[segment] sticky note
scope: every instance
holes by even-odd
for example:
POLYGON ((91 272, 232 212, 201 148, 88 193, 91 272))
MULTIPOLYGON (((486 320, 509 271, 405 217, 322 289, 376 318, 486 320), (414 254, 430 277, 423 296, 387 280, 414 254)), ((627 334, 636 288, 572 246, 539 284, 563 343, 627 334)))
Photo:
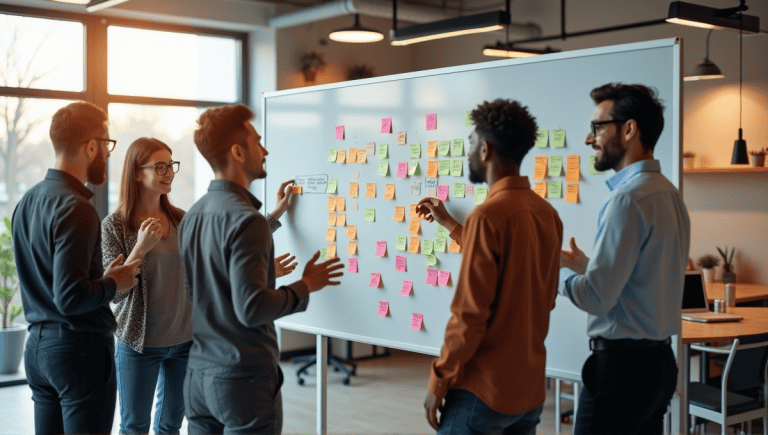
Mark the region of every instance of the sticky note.
POLYGON ((603 173, 602 171, 598 171, 595 167, 595 155, 590 155, 589 173, 593 175, 598 175, 603 173))
POLYGON ((321 248, 320 251, 320 259, 323 260, 328 260, 327 252, 327 248, 321 248))
POLYGON ((386 184, 384 199, 389 199, 391 200, 395 198, 395 184, 386 184))
POLYGON ((580 177, 580 155, 567 155, 566 172, 566 180, 570 182, 578 182, 580 177))
POLYGON ((375 287, 375 288, 379 287, 379 284, 381 280, 381 276, 380 273, 374 272, 371 275, 369 285, 371 287, 375 287))
POLYGON ((376 151, 376 144, 373 142, 370 142, 366 143, 366 148, 365 148, 367 157, 368 156, 372 156, 375 155, 376 151))
POLYGON ((450 244, 448 248, 448 251, 452 253, 459 253, 460 251, 460 246, 455 240, 451 239, 450 244))
POLYGON ((357 273, 358 271, 358 267, 357 258, 348 258, 348 271, 353 273, 357 273))
POLYGON ((386 241, 377 241, 376 243, 376 247, 375 256, 379 256, 380 257, 385 255, 386 253, 386 241))
POLYGON ((383 176, 387 176, 389 172, 389 162, 385 161, 383 161, 379 163, 378 171, 378 175, 383 176))
POLYGON ((327 230, 326 241, 335 241, 336 239, 336 229, 330 228, 328 229, 327 230))
POLYGON ((432 240, 424 240, 422 246, 422 254, 425 255, 430 255, 434 253, 434 241, 432 240))
POLYGON ((382 118, 381 123, 381 133, 391 133, 392 122, 392 118, 382 118))
POLYGON ((350 182, 349 185, 349 196, 354 197, 358 197, 359 191, 359 186, 358 182, 350 182))
POLYGON ((401 251, 405 251, 406 250, 407 240, 407 236, 397 236, 396 245, 396 249, 397 249, 401 251))
POLYGON ((405 131, 399 131, 397 134, 397 145, 405 145, 407 136, 405 131))
POLYGON ((376 196, 376 184, 374 183, 367 183, 366 186, 366 197, 373 198, 377 197, 376 196))
POLYGON ((338 155, 338 150, 333 148, 332 147, 329 151, 329 155, 327 161, 330 162, 335 162, 338 155))
POLYGON ((427 268, 427 273, 426 284, 431 285, 437 285, 438 273, 439 272, 435 269, 427 268))
POLYGON ((546 175, 547 165, 547 156, 535 156, 535 166, 534 170, 533 179, 544 179, 546 175))
POLYGON ((329 213, 329 215, 327 223, 328 226, 334 226, 336 225, 337 217, 336 213, 329 213))
POLYGON ((473 185, 469 184, 466 184, 465 189, 465 195, 467 196, 471 196, 474 194, 474 190, 473 185))
POLYGON ((450 277, 450 271, 442 270, 443 271, 439 271, 438 282, 439 285, 447 285, 449 281, 450 277))
POLYGON ((419 143, 413 143, 411 144, 410 145, 410 156, 408 156, 412 159, 417 159, 421 157, 421 144, 419 143))
POLYGON ((377 315, 382 317, 387 316, 389 304, 389 302, 385 301, 379 301, 379 307, 377 315))
POLYGON ((365 163, 367 160, 367 154, 366 149, 362 149, 362 148, 357 150, 357 159, 358 163, 365 163))
POLYGON ((443 236, 448 237, 449 233, 448 229, 443 226, 439 224, 437 224, 437 228, 436 232, 437 236, 443 236))
POLYGON ((470 127, 474 126, 474 123, 472 119, 471 114, 472 111, 466 111, 465 114, 465 127, 470 127))
POLYGON ((578 195, 579 187, 578 183, 567 183, 566 188, 566 193, 565 202, 572 203, 578 203, 578 195))
POLYGON ((359 179, 360 172, 359 170, 355 170, 354 172, 353 170, 353 176, 352 174, 353 179, 359 179))
POLYGON ((408 233, 414 235, 419 233, 420 227, 420 220, 411 220, 409 228, 408 233))
POLYGON ((345 163, 346 159, 346 150, 342 149, 340 149, 339 151, 338 149, 337 163, 341 164, 345 163))
POLYGON ((437 263, 437 258, 432 254, 428 254, 430 255, 426 255, 426 266, 435 266, 437 263))
POLYGON ((396 221, 404 221, 404 218, 405 210, 404 206, 395 206, 395 210, 393 220, 396 221))
POLYGON ((560 176, 562 172, 563 161, 562 156, 558 155, 557 156, 553 155, 554 156, 549 156, 548 161, 548 169, 549 167, 548 175, 551 177, 560 176))
POLYGON ((427 177, 430 178, 436 178, 438 175, 438 167, 439 169, 438 161, 437 161, 432 160, 428 161, 428 166, 427 177))
POLYGON ((337 213, 337 217, 336 226, 346 226, 346 214, 344 213, 337 213))
POLYGON ((337 197, 336 200, 336 211, 345 211, 345 197, 337 197))
POLYGON ((409 215, 409 219, 420 219, 419 215, 416 210, 418 204, 410 204, 409 215))
POLYGON ((338 181, 335 179, 330 179, 328 183, 327 192, 325 193, 334 194, 337 192, 337 187, 338 181))
POLYGON ((438 142, 436 141, 429 141, 428 140, 427 145, 426 157, 437 157, 438 142))
POLYGON ((437 115, 435 114, 429 114, 427 115, 426 116, 426 130, 428 131, 437 129, 437 115))
POLYGON ((356 225, 351 225, 347 227, 347 229, 346 234, 349 239, 355 239, 356 237, 357 228, 356 225))
POLYGON ((348 160, 347 158, 348 163, 356 163, 357 161, 358 149, 356 148, 350 148, 348 152, 348 160))
POLYGON ((357 211, 358 209, 358 205, 357 201, 352 201, 351 208, 353 211, 357 211))
POLYGON ((345 131, 344 130, 344 126, 336 126, 335 131, 335 139, 338 140, 343 140, 344 138, 345 131))
POLYGON ((420 169, 419 162, 417 161, 411 161, 407 163, 409 167, 408 170, 409 175, 414 176, 420 175, 420 169))
POLYGON ((439 156, 448 156, 450 151, 451 141, 440 141, 438 147, 438 152, 439 156))
POLYGON ((298 185, 295 185, 291 187, 293 195, 294 194, 301 194, 302 192, 302 186, 298 185))
POLYGON ((413 282, 409 280, 403 280, 403 284, 401 288, 400 295, 410 295, 411 292, 413 287, 413 282))
MULTIPOLYGON (((398 162, 397 169, 398 167, 396 176, 399 178, 405 178, 407 175, 408 167, 407 162, 398 162)), ((383 162, 381 163, 385 163, 389 164, 387 162, 383 162)))
POLYGON ((377 156, 379 159, 383 159, 387 158, 388 152, 388 144, 384 143, 379 143, 378 148, 377 156))
POLYGON ((365 221, 370 222, 375 222, 375 209, 373 208, 366 208, 365 211, 365 221))
POLYGON ((464 140, 462 139, 454 139, 452 143, 451 151, 451 155, 454 156, 461 156, 465 153, 463 153, 464 149, 464 140))
POLYGON ((475 190, 475 192, 474 205, 478 205, 483 203, 485 200, 487 196, 487 186, 478 186, 475 190))
POLYGON ((336 208, 336 197, 329 197, 328 199, 328 203, 326 207, 326 210, 334 211, 336 208))
POLYGON ((453 176, 462 176, 463 162, 463 161, 459 159, 454 159, 456 160, 451 161, 451 168, 450 175, 453 176))
POLYGON ((547 187, 547 182, 535 182, 534 189, 535 193, 541 197, 546 199, 547 187))
POLYGON ((350 241, 349 244, 347 253, 354 256, 357 250, 357 241, 350 241))
POLYGON ((552 132, 552 146, 555 148, 561 148, 565 147, 565 137, 566 133, 565 129, 554 129, 552 132))
POLYGON ((438 185, 437 190, 437 198, 443 201, 446 201, 448 196, 449 190, 449 186, 447 185, 438 185))
POLYGON ((446 252, 447 238, 447 236, 442 236, 438 235, 435 237, 434 244, 434 248, 435 252, 439 252, 443 253, 446 252))
POLYGON ((562 181, 552 181, 548 182, 548 189, 547 194, 550 199, 557 198, 561 198, 562 194, 562 181))
POLYGON ((464 183, 456 182, 454 184, 454 197, 463 198, 465 194, 465 188, 464 183))
POLYGON ((421 196, 421 182, 413 182, 411 186, 411 195, 414 196, 421 196))
POLYGON ((413 330, 420 331, 422 326, 423 320, 423 315, 418 313, 412 313, 412 319, 410 328, 413 330))
POLYGON ((537 137, 534 146, 540 148, 545 148, 548 146, 549 134, 548 130, 537 130, 537 137))
POLYGON ((336 257, 336 244, 329 244, 328 248, 327 253, 328 258, 332 258, 336 257))
MULTIPOLYGON (((428 189, 432 188, 436 191, 438 183, 438 180, 435 178, 425 178, 425 187, 428 189)), ((433 195, 430 196, 434 196, 434 193, 433 195)))
POLYGON ((415 237, 415 236, 410 238, 409 249, 408 247, 408 252, 416 254, 419 250, 420 244, 420 237, 415 237))
POLYGON ((395 267, 396 271, 406 272, 406 258, 405 256, 397 255, 395 261, 395 267))
POLYGON ((440 160, 438 163, 438 174, 441 175, 450 175, 451 164, 451 160, 440 160))

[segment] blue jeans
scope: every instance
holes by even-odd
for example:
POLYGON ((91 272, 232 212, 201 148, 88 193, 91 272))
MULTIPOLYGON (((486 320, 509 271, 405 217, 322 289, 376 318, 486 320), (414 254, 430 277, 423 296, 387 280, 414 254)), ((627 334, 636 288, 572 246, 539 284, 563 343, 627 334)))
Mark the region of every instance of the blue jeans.
POLYGON ((151 421, 151 410, 155 388, 158 398, 153 431, 158 434, 178 434, 181 427, 184 415, 183 383, 192 342, 191 341, 172 346, 156 347, 145 347, 142 354, 121 342, 118 343, 115 359, 117 373, 121 423, 120 424, 120 434, 145 434, 149 432, 151 421))
POLYGON ((461 389, 452 389, 446 394, 444 406, 442 410, 438 435, 467 434, 535 434, 537 425, 540 420, 540 416, 543 410, 543 405, 525 413, 510 415, 500 413, 490 408, 479 398, 471 392, 461 389))

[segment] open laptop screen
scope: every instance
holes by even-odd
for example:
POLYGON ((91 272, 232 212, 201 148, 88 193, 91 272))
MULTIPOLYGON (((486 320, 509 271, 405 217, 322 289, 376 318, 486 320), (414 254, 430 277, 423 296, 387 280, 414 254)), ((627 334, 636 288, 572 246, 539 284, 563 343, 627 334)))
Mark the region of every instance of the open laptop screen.
POLYGON ((682 311, 701 311, 708 310, 708 305, 705 293, 701 271, 691 271, 686 272, 682 305, 682 311))

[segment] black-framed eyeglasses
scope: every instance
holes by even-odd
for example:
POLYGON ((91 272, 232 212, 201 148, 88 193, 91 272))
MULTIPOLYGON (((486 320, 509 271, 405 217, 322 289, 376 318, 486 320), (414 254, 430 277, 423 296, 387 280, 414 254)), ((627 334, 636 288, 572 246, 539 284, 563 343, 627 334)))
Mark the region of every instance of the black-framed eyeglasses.
POLYGON ((173 173, 177 173, 180 168, 180 162, 176 161, 173 161, 169 163, 159 163, 152 165, 145 165, 137 167, 141 169, 148 168, 155 168, 157 175, 166 175, 169 167, 170 167, 173 173))
POLYGON ((595 136, 597 135, 596 128, 599 125, 614 123, 622 123, 627 121, 625 120, 615 119, 617 120, 592 121, 590 122, 591 130, 592 135, 595 136))
POLYGON ((117 141, 113 139, 101 138, 93 138, 88 140, 104 141, 108 143, 107 144, 106 146, 108 151, 111 152, 115 149, 117 141))

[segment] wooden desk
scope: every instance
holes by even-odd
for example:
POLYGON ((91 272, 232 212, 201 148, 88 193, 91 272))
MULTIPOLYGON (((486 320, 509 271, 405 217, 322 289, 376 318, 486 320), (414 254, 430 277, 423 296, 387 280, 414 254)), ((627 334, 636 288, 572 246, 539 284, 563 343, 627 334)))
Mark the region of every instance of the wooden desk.
POLYGON ((680 417, 680 429, 682 434, 688 434, 689 425, 688 400, 688 387, 690 376, 690 344, 695 343, 705 343, 729 341, 740 337, 768 333, 768 308, 756 307, 736 307, 728 311, 744 317, 743 321, 724 323, 703 323, 683 321, 680 335, 682 344, 681 368, 680 417))
MULTIPOLYGON (((756 301, 768 299, 768 285, 758 284, 735 283, 736 287, 736 302, 739 303, 756 301)), ((707 298, 711 306, 715 299, 724 299, 724 283, 720 282, 713 282, 706 285, 707 298)))

